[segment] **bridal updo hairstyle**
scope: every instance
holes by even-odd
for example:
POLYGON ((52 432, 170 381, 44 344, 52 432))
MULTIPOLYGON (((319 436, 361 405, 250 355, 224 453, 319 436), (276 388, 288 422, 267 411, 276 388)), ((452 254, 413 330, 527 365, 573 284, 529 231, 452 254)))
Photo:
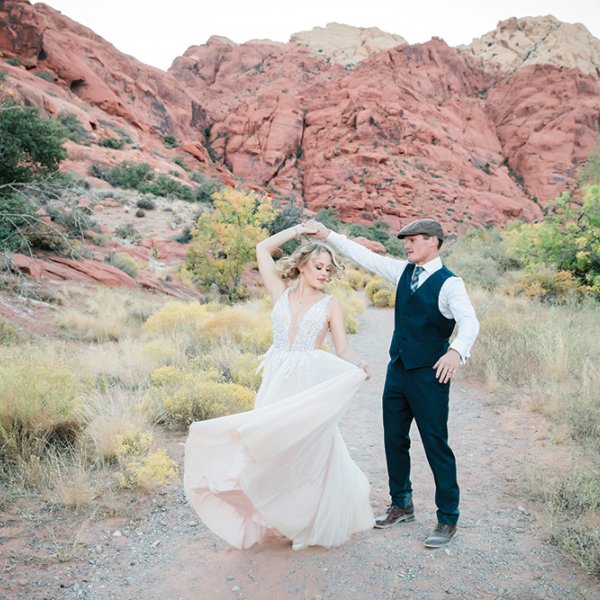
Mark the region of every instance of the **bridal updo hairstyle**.
POLYGON ((325 252, 329 254, 331 258, 330 274, 329 281, 336 275, 338 271, 342 271, 344 267, 339 261, 333 249, 327 245, 319 241, 309 241, 300 245, 290 256, 280 259, 277 264, 282 279, 287 280, 294 280, 298 278, 300 274, 299 267, 305 264, 315 257, 325 252))

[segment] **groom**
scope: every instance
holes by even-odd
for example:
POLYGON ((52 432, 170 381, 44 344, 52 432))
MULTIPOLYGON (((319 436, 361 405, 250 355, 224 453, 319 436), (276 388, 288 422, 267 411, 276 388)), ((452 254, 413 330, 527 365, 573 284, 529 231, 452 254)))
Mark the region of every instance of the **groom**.
POLYGON ((391 502, 386 514, 376 520, 375 527, 383 529, 415 519, 410 476, 410 429, 412 421, 416 421, 436 486, 437 526, 425 542, 425 547, 436 548, 449 544, 455 534, 459 515, 459 489, 457 481, 455 457, 448 443, 449 383, 459 367, 468 357, 479 330, 479 324, 463 282, 442 264, 438 251, 444 240, 443 228, 439 222, 429 219, 420 219, 405 226, 398 235, 404 242, 408 261, 379 255, 314 221, 305 224, 316 229, 310 236, 325 241, 338 251, 365 268, 382 276, 396 285, 395 322, 383 395, 384 438, 391 502), (459 331, 453 342, 448 341, 456 325, 459 331))

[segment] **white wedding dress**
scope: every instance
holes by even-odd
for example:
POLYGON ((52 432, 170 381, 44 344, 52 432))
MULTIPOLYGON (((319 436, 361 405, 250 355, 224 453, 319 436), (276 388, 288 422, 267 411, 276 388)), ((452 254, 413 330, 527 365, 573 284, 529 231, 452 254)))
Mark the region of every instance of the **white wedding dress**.
POLYGON ((232 546, 245 549, 262 540, 269 529, 276 530, 291 540, 295 548, 315 545, 330 547, 345 543, 352 534, 373 527, 374 518, 369 501, 370 486, 365 476, 351 458, 338 429, 338 423, 349 405, 351 398, 366 377, 362 370, 330 353, 314 347, 326 324, 329 295, 312 305, 298 322, 295 339, 291 340, 291 314, 288 288, 275 304, 272 312, 273 342, 263 361, 263 378, 253 411, 192 423, 185 447, 184 487, 187 499, 206 525, 232 546))

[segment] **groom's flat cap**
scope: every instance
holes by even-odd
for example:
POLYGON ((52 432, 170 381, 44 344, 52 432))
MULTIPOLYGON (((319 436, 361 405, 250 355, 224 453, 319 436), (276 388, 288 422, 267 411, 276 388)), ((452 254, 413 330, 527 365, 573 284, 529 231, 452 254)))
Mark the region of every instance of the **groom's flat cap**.
POLYGON ((398 238, 402 238, 409 236, 421 234, 436 237, 442 242, 444 239, 444 234, 442 226, 438 221, 431 219, 420 219, 410 223, 400 230, 397 236, 398 238))

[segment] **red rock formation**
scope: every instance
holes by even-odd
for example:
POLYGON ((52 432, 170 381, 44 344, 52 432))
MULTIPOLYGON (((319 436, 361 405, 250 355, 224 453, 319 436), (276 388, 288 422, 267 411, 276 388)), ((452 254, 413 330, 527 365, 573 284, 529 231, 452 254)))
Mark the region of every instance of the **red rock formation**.
MULTIPOLYGON (((576 65, 595 65, 578 44, 576 52, 561 52, 566 37, 557 23, 505 22, 491 42, 511 46, 510 73, 499 62, 486 69, 487 43, 456 51, 437 38, 423 45, 402 45, 374 53, 354 67, 344 67, 305 44, 257 42, 240 45, 214 36, 207 44, 190 48, 166 73, 143 64, 121 53, 97 35, 45 5, 19 0, 5 0, 0 7, 0 54, 19 57, 23 67, 5 66, 4 92, 27 101, 53 116, 62 111, 74 113, 88 130, 93 143, 103 136, 127 134, 132 140, 121 151, 69 143, 66 167, 85 175, 91 163, 144 160, 164 173, 174 169, 173 160, 185 151, 187 160, 232 186, 241 180, 254 189, 267 189, 271 195, 292 198, 312 211, 331 206, 344 220, 366 222, 382 218, 395 227, 409 219, 425 215, 439 218, 451 232, 476 223, 503 223, 512 218, 535 219, 542 214, 534 198, 543 204, 574 183, 577 169, 595 142, 600 120, 598 78, 561 66, 561 56, 574 58, 576 65), (519 61, 511 36, 524 36, 536 53, 535 62, 519 61), (164 135, 176 137, 177 148, 165 148, 164 135), (34 76, 41 71, 53 75, 54 83, 34 76)), ((177 166, 184 180, 189 176, 177 166)))

